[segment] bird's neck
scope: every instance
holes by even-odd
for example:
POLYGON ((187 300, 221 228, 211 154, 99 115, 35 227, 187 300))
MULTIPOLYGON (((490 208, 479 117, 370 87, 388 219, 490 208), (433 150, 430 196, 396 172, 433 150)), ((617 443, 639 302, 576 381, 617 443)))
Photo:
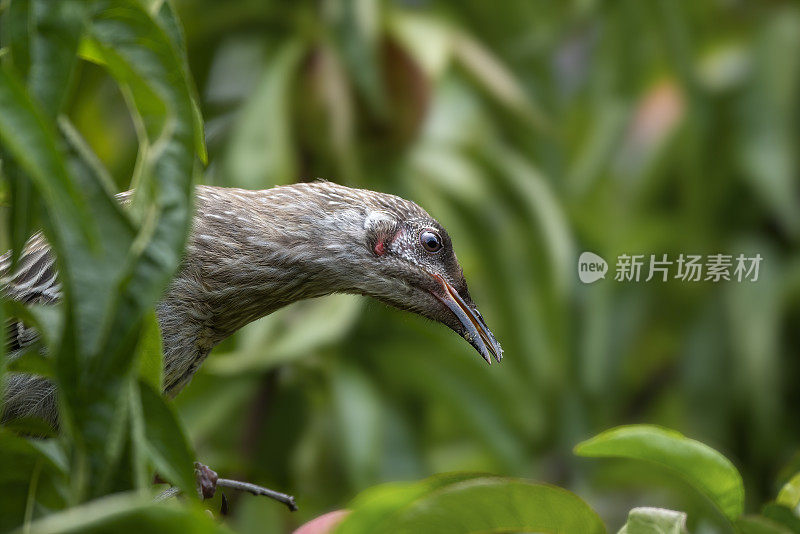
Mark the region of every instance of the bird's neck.
POLYGON ((182 269, 170 288, 164 304, 191 316, 187 322, 202 329, 201 340, 212 346, 248 323, 293 302, 337 292, 360 292, 353 282, 361 267, 356 247, 362 247, 358 233, 365 214, 355 205, 329 206, 327 200, 298 194, 292 189, 280 188, 263 191, 250 191, 203 187, 198 190, 196 214, 182 269))

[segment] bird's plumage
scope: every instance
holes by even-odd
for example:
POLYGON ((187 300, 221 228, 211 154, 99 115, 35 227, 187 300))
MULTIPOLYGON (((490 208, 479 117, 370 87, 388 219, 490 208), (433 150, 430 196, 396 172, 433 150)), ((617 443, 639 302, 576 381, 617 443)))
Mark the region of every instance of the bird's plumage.
MULTIPOLYGON (((502 352, 471 301, 447 232, 417 204, 396 196, 346 187, 327 182, 313 182, 256 191, 198 185, 193 222, 181 267, 156 308, 163 338, 165 367, 164 391, 172 396, 184 387, 214 346, 243 326, 292 302, 338 292, 363 294, 444 323, 464 336, 488 360, 490 352, 499 360, 502 352), (433 253, 422 249, 419 232, 432 232, 441 240, 442 250, 433 253)), ((61 297, 54 260, 42 235, 31 238, 13 275, 8 273, 10 255, 0 256, 0 274, 5 297, 27 303, 51 304, 61 297)), ((54 388, 45 379, 17 374, 8 382, 5 417, 33 415, 55 420, 54 388)), ((35 341, 35 332, 17 320, 8 324, 10 358, 35 341)), ((125 203, 130 195, 122 194, 119 199, 125 203)))

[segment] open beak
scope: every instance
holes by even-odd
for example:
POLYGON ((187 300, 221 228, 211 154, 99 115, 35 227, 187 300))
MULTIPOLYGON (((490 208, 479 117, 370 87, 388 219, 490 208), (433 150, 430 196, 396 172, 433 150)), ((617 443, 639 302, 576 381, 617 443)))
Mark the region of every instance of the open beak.
POLYGON ((464 328, 463 336, 479 353, 490 365, 492 356, 500 363, 503 351, 499 343, 491 332, 477 309, 468 305, 451 284, 437 274, 430 275, 439 283, 442 289, 442 294, 431 293, 453 312, 464 328))

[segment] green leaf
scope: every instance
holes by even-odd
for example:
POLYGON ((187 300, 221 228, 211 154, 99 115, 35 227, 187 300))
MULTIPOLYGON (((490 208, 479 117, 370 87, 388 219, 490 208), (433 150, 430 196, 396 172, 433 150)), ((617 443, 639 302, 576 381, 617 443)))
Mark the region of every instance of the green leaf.
POLYGON ((447 473, 433 476, 418 482, 410 482, 388 483, 372 487, 359 494, 348 506, 351 512, 336 529, 337 534, 366 534, 377 532, 391 524, 393 518, 414 502, 440 488, 456 483, 484 476, 477 473, 447 473))
POLYGON ((288 183, 296 179, 296 166, 292 146, 290 111, 294 79, 306 49, 305 43, 299 40, 292 40, 281 47, 275 54, 249 99, 243 105, 230 136, 229 146, 224 164, 225 170, 231 177, 231 185, 247 188, 260 188, 269 185, 288 183))
POLYGON ((618 534, 686 534, 686 523, 687 513, 658 508, 641 507, 632 509, 628 515, 628 519, 625 526, 620 530, 618 534))
POLYGON ((782 487, 777 497, 776 502, 790 509, 797 509, 800 505, 800 471, 787 482, 782 487))
POLYGON ((23 251, 25 244, 31 236, 35 227, 34 218, 39 205, 32 183, 22 173, 15 161, 4 158, 3 173, 9 184, 8 192, 10 201, 9 226, 12 253, 11 260, 11 271, 15 269, 17 262, 23 251))
POLYGON ((52 378, 54 375, 52 359, 47 357, 41 353, 41 346, 37 344, 33 344, 30 350, 27 350, 8 364, 8 372, 34 374, 52 378))
POLYGON ((525 92, 515 76, 502 61, 476 39, 464 32, 452 32, 452 51, 454 56, 464 68, 489 94, 516 114, 527 121, 537 129, 544 130, 551 128, 549 122, 540 106, 525 92))
POLYGON ((190 91, 194 123, 194 129, 195 149, 202 163, 207 164, 208 158, 205 140, 203 118, 195 85, 192 81, 189 66, 183 28, 170 1, 163 1, 155 18, 170 38, 173 45, 177 52, 182 64, 183 74, 190 91))
MULTIPOLYGON (((92 19, 88 50, 99 58, 128 95, 132 114, 141 126, 140 169, 136 195, 141 201, 138 220, 147 222, 139 229, 106 190, 88 149, 68 127, 64 131, 73 153, 70 161, 75 179, 84 181, 96 213, 96 227, 101 230, 103 254, 93 256, 79 244, 68 249, 58 248, 66 263, 92 262, 83 269, 74 269, 73 277, 65 286, 75 295, 77 335, 65 336, 59 353, 57 371, 69 427, 79 439, 80 447, 89 452, 90 480, 106 480, 104 461, 112 461, 115 455, 105 456, 107 436, 117 434, 125 390, 144 314, 151 309, 177 267, 190 220, 190 202, 194 165, 194 118, 189 87, 177 53, 170 39, 152 17, 137 2, 120 0, 100 3, 92 19)), ((104 490, 102 485, 94 483, 87 486, 100 495, 104 490)))
POLYGON ((140 397, 142 413, 144 420, 144 437, 146 441, 140 445, 144 449, 161 477, 177 486, 189 497, 197 497, 193 465, 195 457, 186 437, 180 422, 172 408, 161 395, 158 390, 154 389, 148 384, 140 382, 140 397))
POLYGON ((143 532, 189 532, 196 534, 228 532, 224 527, 218 525, 198 506, 173 506, 169 504, 156 504, 147 496, 124 494, 119 494, 93 501, 84 505, 61 512, 52 514, 31 524, 29 531, 39 534, 98 533, 126 533, 137 534, 143 532))
POLYGON ((16 0, 8 4, 2 18, 2 31, 0 31, 1 45, 9 50, 8 59, 22 79, 27 79, 28 71, 30 65, 29 44, 29 25, 31 4, 31 0, 16 0))
POLYGON ((379 32, 381 23, 381 3, 377 0, 347 0, 339 4, 339 9, 332 11, 333 16, 332 25, 342 58, 347 65, 354 84, 358 88, 373 112, 380 116, 386 113, 386 95, 379 62, 381 41, 379 32))
POLYGON ((742 514, 744 505, 744 489, 741 476, 732 463, 718 452, 704 444, 686 437, 678 432, 651 425, 631 425, 611 429, 577 445, 574 450, 577 455, 591 457, 617 457, 644 460, 652 462, 675 471, 694 487, 707 497, 731 520, 742 514))
POLYGON ((4 408, 6 377, 7 367, 9 362, 6 354, 7 340, 6 338, 8 331, 6 319, 6 311, 5 300, 2 294, 0 294, 0 324, 2 327, 0 330, 0 416, 3 416, 4 408))
POLYGON ((28 82, 30 93, 37 101, 46 115, 52 118, 59 113, 64 103, 71 84, 72 75, 77 59, 77 50, 87 17, 86 9, 87 3, 81 0, 64 0, 54 3, 47 0, 32 0, 31 5, 31 18, 29 42, 30 50, 30 68, 28 72, 28 82))
POLYGON ((64 479, 64 472, 59 464, 53 461, 50 455, 45 453, 36 442, 51 443, 51 440, 29 440, 16 435, 6 428, 0 428, 0 490, 5 496, 0 502, 0 530, 5 532, 21 523, 25 506, 26 490, 30 479, 35 470, 40 470, 41 474, 39 491, 51 506, 63 505, 63 499, 59 499, 54 489, 54 483, 64 479), (17 497, 24 497, 20 501, 17 497))
MULTIPOLYGON (((335 530, 339 534, 370 531, 363 529, 370 528, 375 532, 412 533, 420 532, 459 533, 510 531, 565 533, 579 532, 589 534, 606 532, 604 525, 596 513, 574 494, 556 487, 514 479, 495 477, 468 478, 468 480, 456 481, 437 488, 430 488, 427 481, 422 481, 424 494, 409 503, 414 488, 399 486, 396 491, 402 492, 402 498, 396 498, 395 509, 384 506, 382 511, 385 515, 379 519, 373 503, 369 525, 358 524, 359 507, 354 506, 351 515, 335 530)), ((383 500, 392 501, 392 492, 384 490, 383 500)))
POLYGON ((26 93, 18 78, 3 65, 0 69, 0 138, 6 151, 14 158, 22 170, 26 172, 38 189, 48 208, 51 219, 58 219, 63 231, 49 233, 48 237, 55 238, 55 246, 61 245, 65 240, 64 234, 70 230, 85 238, 93 237, 94 231, 90 223, 91 218, 85 201, 69 178, 64 162, 56 147, 55 132, 44 120, 41 113, 26 93))
POLYGON ((378 393, 368 378, 352 366, 341 366, 334 371, 331 381, 331 400, 336 427, 340 432, 342 462, 348 479, 352 487, 365 487, 377 469, 379 454, 380 439, 383 419, 382 415, 383 409, 378 393))
POLYGON ((219 374, 247 374, 272 368, 278 365, 304 357, 310 353, 336 344, 356 325, 365 301, 353 295, 336 294, 295 304, 290 308, 279 310, 257 322, 246 327, 239 334, 239 349, 232 353, 219 354, 204 365, 204 370, 219 374))
POLYGON ((161 333, 155 312, 153 311, 145 317, 143 326, 136 351, 137 353, 136 358, 138 362, 139 377, 156 391, 160 391, 163 383, 163 350, 161 333))
POLYGON ((770 519, 761 516, 751 515, 739 517, 735 522, 736 529, 739 534, 792 534, 792 531, 784 527, 778 523, 770 519))
POLYGON ((794 534, 800 534, 800 518, 792 509, 777 503, 767 503, 762 509, 761 514, 788 529, 794 534))

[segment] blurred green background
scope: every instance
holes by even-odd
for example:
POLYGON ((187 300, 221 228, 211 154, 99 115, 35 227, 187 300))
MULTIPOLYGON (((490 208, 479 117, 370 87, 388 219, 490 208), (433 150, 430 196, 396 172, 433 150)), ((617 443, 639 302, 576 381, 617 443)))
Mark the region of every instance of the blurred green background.
MULTIPOLYGON (((297 495, 301 511, 292 515, 281 506, 247 495, 231 495, 234 526, 244 532, 281 531, 328 510, 342 507, 360 490, 383 481, 415 479, 449 470, 475 470, 544 480, 579 492, 612 525, 622 524, 630 507, 643 504, 691 510, 709 505, 667 475, 575 459, 570 448, 580 440, 617 424, 643 422, 669 426, 725 452, 744 473, 750 509, 774 494, 786 465, 798 465, 800 387, 800 184, 797 153, 800 112, 800 10, 794 2, 696 1, 385 1, 371 0, 295 2, 177 0, 205 122, 210 162, 203 179, 209 184, 255 188, 318 178, 397 194, 419 202, 449 230, 475 299, 507 353, 502 364, 488 367, 465 342, 444 328, 358 297, 338 296, 300 303, 252 324, 219 347, 176 402, 201 460, 228 478, 244 479, 297 495), (757 283, 615 282, 612 276, 586 287, 577 280, 576 256, 587 249, 613 263, 619 254, 760 253, 764 258, 757 283)), ((136 158, 137 140, 122 93, 101 68, 83 62, 69 116, 125 190, 136 158)))

